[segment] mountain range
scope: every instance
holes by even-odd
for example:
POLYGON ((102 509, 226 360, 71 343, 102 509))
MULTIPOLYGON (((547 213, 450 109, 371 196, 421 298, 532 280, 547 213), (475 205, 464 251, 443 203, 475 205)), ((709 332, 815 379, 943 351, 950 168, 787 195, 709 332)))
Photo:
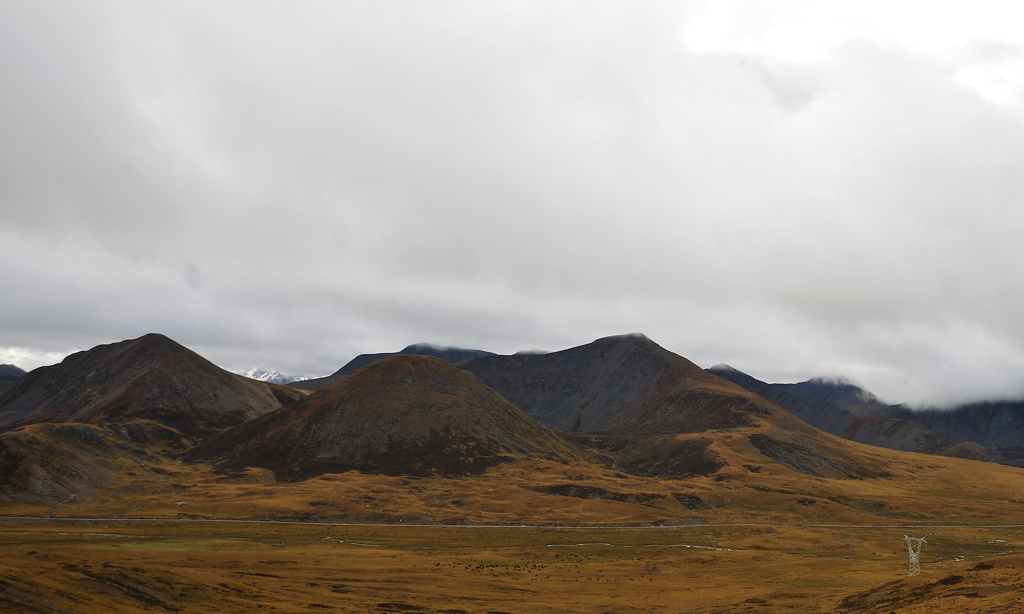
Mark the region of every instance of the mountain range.
POLYGON ((748 433, 744 444, 765 447, 761 452, 796 470, 817 475, 854 475, 817 451, 834 443, 820 438, 821 433, 756 394, 706 372, 688 360, 666 350, 640 333, 599 339, 589 344, 553 353, 482 357, 459 364, 537 421, 593 448, 610 453, 621 467, 641 474, 689 474, 712 473, 722 466, 712 444, 713 439, 698 434, 729 431, 748 433), (770 434, 785 433, 785 442, 770 434))
POLYGON ((955 443, 912 419, 890 417, 883 415, 864 415, 856 413, 850 409, 885 408, 876 396, 845 381, 817 379, 795 384, 768 384, 727 365, 715 365, 708 372, 733 382, 780 406, 807 423, 829 433, 860 443, 898 450, 981 460, 991 460, 979 442, 957 439, 955 443))
POLYGON ((1024 468, 1024 400, 993 401, 969 403, 945 409, 912 409, 902 404, 886 405, 874 395, 848 382, 819 378, 796 384, 767 384, 725 365, 717 365, 708 371, 735 382, 785 408, 812 425, 851 440, 894 449, 990 461, 1024 468))
POLYGON ((784 471, 831 480, 885 475, 890 461, 867 450, 887 449, 1016 464, 1022 437, 1017 404, 982 404, 947 413, 918 413, 886 404, 848 382, 818 379, 798 384, 768 384, 725 365, 703 369, 640 334, 606 337, 581 346, 544 354, 495 355, 489 352, 418 344, 393 353, 361 355, 328 377, 282 386, 227 372, 163 335, 151 334, 73 354, 57 365, 41 368, 17 378, 12 387, 0 394, 0 487, 45 498, 113 482, 108 470, 82 471, 86 466, 107 467, 124 456, 149 464, 155 459, 177 459, 229 475, 242 475, 251 467, 270 471, 283 482, 354 470, 387 475, 473 475, 524 459, 544 459, 568 466, 604 466, 638 476, 722 476, 784 471))
MULTIPOLYGON (((225 371, 161 334, 151 334, 73 354, 57 365, 33 370, 0 396, 0 479, 14 493, 18 484, 40 497, 80 490, 89 480, 74 469, 107 452, 121 458, 129 448, 150 459, 155 454, 213 466, 230 474, 261 466, 286 481, 349 470, 411 475, 466 475, 521 458, 547 459, 566 464, 602 464, 640 475, 709 475, 729 464, 731 455, 756 455, 809 475, 849 477, 875 471, 836 441, 755 394, 712 375, 640 335, 612 337, 561 352, 500 357, 484 352, 413 346, 398 354, 365 358, 366 365, 315 392, 256 381, 225 371), (445 360, 416 353, 431 351, 453 360, 470 355, 461 370, 445 360), (708 433, 731 433, 724 440, 708 433)), ((109 484, 109 478, 95 473, 96 484, 109 484)))
POLYGON ((1024 400, 1011 400, 969 403, 948 409, 911 409, 902 405, 884 406, 874 406, 858 409, 873 417, 881 418, 909 420, 921 425, 950 440, 975 442, 981 446, 989 457, 1000 463, 1024 467, 1024 400))
POLYGON ((0 397, 0 505, 6 532, 0 604, 31 612, 110 611, 249 611, 259 606, 296 611, 337 608, 379 612, 562 611, 557 595, 593 595, 594 602, 573 602, 574 611, 637 611, 636 603, 660 610, 693 608, 694 577, 721 593, 699 611, 773 612, 778 611, 1010 611, 1021 588, 1019 561, 1000 555, 1016 547, 1013 526, 1020 526, 1020 469, 988 461, 1013 462, 1015 404, 984 404, 924 417, 887 404, 847 382, 820 379, 793 385, 769 384, 724 365, 705 370, 640 334, 613 336, 557 352, 503 356, 469 350, 439 358, 413 350, 371 357, 313 391, 263 382, 225 371, 165 336, 152 334, 75 353, 61 363, 22 375, 0 397), (932 549, 920 578, 893 580, 906 566, 903 532, 927 535, 932 549), (451 599, 472 586, 496 600, 451 599), (982 442, 952 441, 967 434, 982 442))
POLYGON ((283 373, 273 370, 257 368, 252 368, 245 370, 232 370, 231 372, 247 378, 269 383, 285 385, 310 379, 306 376, 287 373, 283 373))
POLYGON ((187 454, 190 460, 207 460, 240 470, 254 465, 274 470, 279 479, 302 479, 325 473, 339 473, 350 470, 417 475, 478 473, 515 455, 532 455, 568 462, 590 456, 586 451, 524 415, 520 410, 471 375, 438 358, 401 353, 375 362, 297 403, 279 409, 215 437, 187 454))

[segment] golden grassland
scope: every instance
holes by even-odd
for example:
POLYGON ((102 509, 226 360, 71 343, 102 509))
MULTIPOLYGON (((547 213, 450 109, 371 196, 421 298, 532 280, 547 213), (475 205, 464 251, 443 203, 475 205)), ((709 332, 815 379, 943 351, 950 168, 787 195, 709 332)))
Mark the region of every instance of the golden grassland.
POLYGON ((1021 556, 1000 554, 1024 548, 1024 528, 970 528, 930 529, 922 576, 905 579, 906 555, 901 543, 902 529, 785 527, 780 525, 607 529, 595 528, 341 525, 316 523, 70 520, 15 520, 0 521, 0 612, 132 612, 143 611, 220 612, 417 612, 446 614, 510 612, 918 612, 1011 611, 1024 605, 1021 556))
POLYGON ((67 472, 73 462, 102 472, 103 488, 75 488, 75 496, 59 499, 0 493, 0 515, 114 518, 274 519, 433 524, 620 525, 680 525, 710 523, 856 524, 865 525, 913 523, 979 525, 1024 523, 1024 470, 990 463, 892 451, 839 440, 828 456, 844 463, 843 453, 857 455, 847 462, 869 476, 856 479, 819 477, 795 471, 763 457, 741 432, 717 433, 711 452, 725 462, 723 468, 711 476, 676 477, 629 475, 611 466, 568 464, 525 458, 492 467, 478 476, 456 477, 389 476, 356 472, 329 474, 299 482, 278 482, 271 471, 253 468, 241 473, 218 473, 208 465, 191 465, 154 452, 146 463, 127 456, 64 459, 66 466, 51 468, 51 473, 67 472))
POLYGON ((466 477, 389 476, 347 472, 296 482, 279 482, 266 469, 227 474, 153 453, 146 460, 114 455, 86 463, 85 456, 67 460, 103 469, 103 488, 83 488, 62 501, 0 494, 0 607, 1 612, 420 612, 427 614, 562 612, 1024 612, 1024 550, 1024 471, 995 464, 889 451, 835 440, 823 439, 815 445, 830 458, 859 467, 865 476, 857 479, 816 477, 768 461, 741 432, 716 432, 711 452, 724 462, 717 474, 698 477, 647 477, 599 465, 569 465, 524 458, 466 477), (904 533, 928 538, 921 577, 907 578, 904 533))

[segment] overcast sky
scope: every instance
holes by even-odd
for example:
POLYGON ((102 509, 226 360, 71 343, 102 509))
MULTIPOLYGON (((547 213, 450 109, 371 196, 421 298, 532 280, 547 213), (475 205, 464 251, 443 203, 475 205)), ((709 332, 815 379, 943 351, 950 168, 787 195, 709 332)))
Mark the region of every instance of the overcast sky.
POLYGON ((331 373, 360 352, 392 351, 422 341, 509 353, 524 349, 562 349, 613 334, 639 332, 705 367, 724 362, 769 382, 799 381, 817 375, 846 376, 891 402, 936 403, 1024 395, 1024 6, 1017 2, 782 1, 744 2, 479 2, 31 2, 0 0, 0 359, 27 369, 59 361, 68 353, 154 331, 166 334, 226 368, 261 367, 313 375, 331 373))

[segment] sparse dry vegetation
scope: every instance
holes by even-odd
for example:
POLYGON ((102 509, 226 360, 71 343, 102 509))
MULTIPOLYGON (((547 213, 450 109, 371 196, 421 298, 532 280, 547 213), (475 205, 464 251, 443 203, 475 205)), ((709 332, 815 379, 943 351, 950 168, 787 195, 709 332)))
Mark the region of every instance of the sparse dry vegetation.
POLYGON ((710 526, 618 529, 511 527, 341 525, 329 523, 142 521, 6 520, 0 523, 0 544, 7 555, 0 565, 0 611, 21 612, 313 612, 517 612, 775 612, 779 611, 916 612, 1010 611, 1021 604, 1023 556, 999 553, 1024 548, 1024 529, 932 529, 923 576, 906 579, 900 528, 822 528, 776 525, 710 526))
POLYGON ((301 482, 278 483, 267 469, 220 475, 207 466, 170 461, 152 464, 117 487, 86 493, 60 505, 8 499, 0 527, 0 611, 49 613, 164 611, 197 612, 516 612, 775 612, 779 611, 914 612, 1011 611, 1020 605, 1024 557, 1006 553, 1024 552, 1024 527, 991 527, 1024 522, 1024 503, 1003 493, 1021 491, 1021 470, 985 463, 863 448, 878 475, 860 479, 821 478, 770 463, 737 432, 717 439, 713 445, 726 468, 711 476, 676 478, 629 475, 612 468, 523 459, 494 467, 479 476, 443 477, 384 476, 354 472, 327 475, 301 482), (929 536, 921 578, 904 578, 907 556, 900 540, 905 532, 929 536))
POLYGON ((857 444, 817 430, 780 409, 721 380, 688 387, 673 379, 671 401, 652 403, 622 430, 557 432, 534 423, 481 384, 431 360, 404 358, 388 364, 212 438, 195 448, 173 425, 146 418, 96 424, 64 423, 26 424, 0 433, 0 611, 43 614, 104 612, 419 612, 430 614, 669 612, 1003 612, 1024 606, 1024 470, 981 461, 908 453, 857 444), (421 451, 408 464, 400 454, 382 465, 352 451, 384 433, 390 449, 421 451), (907 578, 903 533, 928 537, 921 577, 907 578), (707 419, 698 430, 663 429, 676 400, 707 419), (744 418, 719 424, 716 413, 726 405, 744 418), (310 470, 300 475, 290 469, 301 460, 310 470), (410 365, 430 372, 409 377, 410 365), (695 389, 708 399, 691 403, 695 389))

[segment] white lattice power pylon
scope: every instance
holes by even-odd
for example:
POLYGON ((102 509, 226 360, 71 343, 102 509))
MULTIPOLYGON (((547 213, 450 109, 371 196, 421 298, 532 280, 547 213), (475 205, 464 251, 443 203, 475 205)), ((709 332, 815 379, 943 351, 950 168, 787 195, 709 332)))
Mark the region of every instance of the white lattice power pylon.
POLYGON ((913 538, 905 535, 903 540, 907 543, 910 561, 909 562, 908 576, 915 576, 920 574, 920 567, 919 558, 922 545, 926 543, 925 538, 913 538))

